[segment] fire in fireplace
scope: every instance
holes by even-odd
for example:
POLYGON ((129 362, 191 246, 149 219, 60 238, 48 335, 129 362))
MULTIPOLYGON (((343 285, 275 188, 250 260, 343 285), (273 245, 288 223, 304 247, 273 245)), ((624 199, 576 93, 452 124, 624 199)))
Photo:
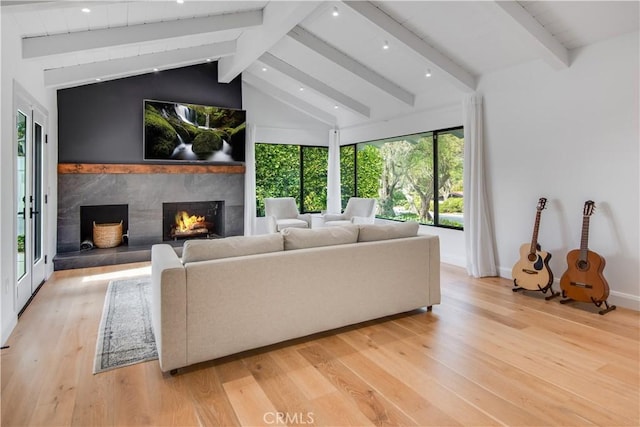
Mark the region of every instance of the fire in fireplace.
POLYGON ((175 238, 180 238, 198 236, 202 234, 207 235, 209 232, 209 228, 214 226, 207 222, 205 216, 191 215, 186 211, 179 211, 175 217, 175 222, 172 228, 171 227, 170 237, 175 238))
POLYGON ((224 237, 224 201, 208 201, 206 202, 191 202, 163 203, 163 240, 173 240, 199 238, 213 238, 224 237))

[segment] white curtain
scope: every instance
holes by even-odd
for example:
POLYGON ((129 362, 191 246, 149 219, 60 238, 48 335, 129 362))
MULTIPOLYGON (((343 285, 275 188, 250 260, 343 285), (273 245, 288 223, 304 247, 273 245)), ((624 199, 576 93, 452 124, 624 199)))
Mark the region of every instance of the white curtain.
POLYGON ((340 158, 340 135, 339 130, 333 129, 329 131, 328 171, 327 178, 327 212, 332 213, 341 213, 341 209, 340 158))
POLYGON ((483 130, 483 107, 482 96, 477 94, 469 94, 463 101, 463 119, 465 143, 464 148, 464 224, 466 248, 467 272, 474 277, 497 276, 494 236, 491 225, 490 207, 487 202, 484 167, 483 130))
POLYGON ((246 145, 245 162, 245 183, 244 206, 244 235, 252 235, 256 233, 256 184, 255 161, 255 145, 256 129, 255 125, 250 125, 248 128, 248 133, 246 145))

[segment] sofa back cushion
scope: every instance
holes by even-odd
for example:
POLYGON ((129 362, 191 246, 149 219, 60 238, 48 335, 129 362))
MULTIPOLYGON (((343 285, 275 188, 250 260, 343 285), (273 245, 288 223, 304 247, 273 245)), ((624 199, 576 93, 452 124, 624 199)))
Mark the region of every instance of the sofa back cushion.
POLYGON ((284 250, 290 250, 343 244, 356 243, 358 239, 358 227, 354 225, 345 225, 347 226, 330 227, 315 229, 286 228, 281 231, 281 234, 284 239, 284 250))
POLYGON ((276 233, 272 234, 251 236, 236 236, 219 239, 207 240, 189 240, 184 243, 182 257, 183 264, 200 261, 233 257, 281 251, 283 251, 283 237, 279 234, 276 233))
POLYGON ((363 224, 359 226, 358 242, 364 242, 402 238, 416 236, 419 228, 419 223, 412 221, 408 222, 402 222, 390 224, 363 224))

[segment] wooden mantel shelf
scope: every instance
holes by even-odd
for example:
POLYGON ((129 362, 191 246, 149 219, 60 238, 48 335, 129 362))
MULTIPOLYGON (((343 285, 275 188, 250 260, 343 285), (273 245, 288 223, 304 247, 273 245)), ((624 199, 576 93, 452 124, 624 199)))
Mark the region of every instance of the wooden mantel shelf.
POLYGON ((245 174, 245 165, 222 165, 182 164, 176 165, 154 164, 97 164, 75 163, 59 163, 58 168, 58 174, 245 174))

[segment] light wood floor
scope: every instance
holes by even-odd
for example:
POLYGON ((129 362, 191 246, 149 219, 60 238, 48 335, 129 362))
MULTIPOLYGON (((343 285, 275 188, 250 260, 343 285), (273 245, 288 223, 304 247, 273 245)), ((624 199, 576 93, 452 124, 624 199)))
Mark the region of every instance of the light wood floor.
POLYGON ((161 374, 156 360, 92 376, 92 367, 98 326, 108 280, 126 274, 143 274, 149 271, 146 264, 57 272, 42 288, 20 320, 1 357, 2 426, 173 425, 177 426, 254 425, 309 425, 552 426, 640 426, 639 313, 621 308, 601 317, 590 305, 567 306, 542 299, 540 294, 513 294, 509 280, 493 278, 478 280, 469 278, 460 268, 442 265, 442 303, 429 312, 419 312, 372 322, 326 334, 187 368, 175 377, 161 374))

